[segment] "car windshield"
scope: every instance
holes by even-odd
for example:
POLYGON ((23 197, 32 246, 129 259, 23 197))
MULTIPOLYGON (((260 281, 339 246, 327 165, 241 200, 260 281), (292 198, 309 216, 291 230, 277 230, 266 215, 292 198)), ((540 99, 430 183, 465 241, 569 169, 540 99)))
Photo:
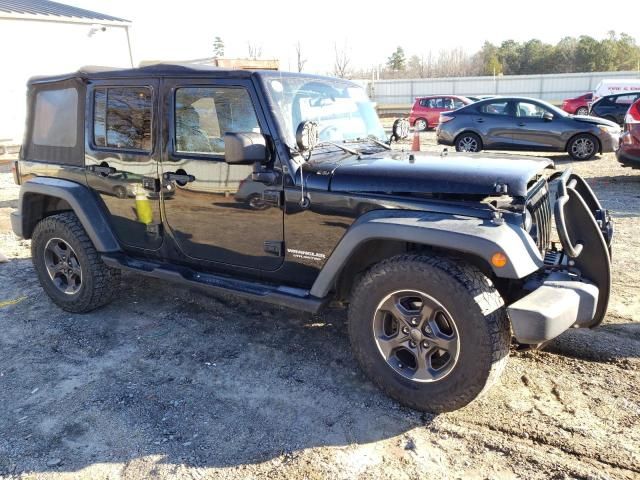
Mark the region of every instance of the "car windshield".
POLYGON ((279 122, 287 144, 294 148, 296 144, 296 130, 302 121, 312 121, 318 124, 319 138, 320 142, 333 142, 350 141, 372 137, 380 141, 385 140, 385 134, 375 110, 373 103, 368 98, 364 89, 351 82, 337 79, 308 76, 286 75, 275 74, 263 76, 266 87, 276 119, 279 122))

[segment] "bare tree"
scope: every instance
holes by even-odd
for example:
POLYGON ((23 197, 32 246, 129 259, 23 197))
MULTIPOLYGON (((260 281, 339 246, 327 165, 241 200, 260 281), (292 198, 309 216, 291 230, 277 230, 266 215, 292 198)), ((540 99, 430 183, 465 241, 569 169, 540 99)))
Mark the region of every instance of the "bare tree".
POLYGON ((261 57, 262 55, 262 47, 261 45, 250 42, 248 42, 248 52, 249 58, 255 60, 261 57))
POLYGON ((336 43, 334 43, 335 58, 334 65, 334 75, 340 78, 345 78, 347 77, 351 61, 351 60, 346 43, 342 49, 339 49, 336 43))
POLYGON ((297 69, 298 72, 302 72, 305 64, 306 64, 307 60, 303 55, 300 41, 298 40, 296 44, 297 69))

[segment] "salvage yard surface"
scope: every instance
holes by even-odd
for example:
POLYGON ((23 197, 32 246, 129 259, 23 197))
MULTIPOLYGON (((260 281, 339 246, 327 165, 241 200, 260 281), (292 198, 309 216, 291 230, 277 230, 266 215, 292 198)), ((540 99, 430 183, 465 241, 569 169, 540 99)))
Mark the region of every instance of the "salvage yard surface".
MULTIPOLYGON (((344 313, 332 311, 316 316, 230 297, 211 297, 168 283, 125 273, 120 296, 110 306, 85 315, 72 315, 55 307, 40 288, 31 263, 29 241, 18 240, 10 231, 9 214, 17 205, 18 192, 7 166, 0 166, 0 250, 10 261, 0 264, 0 478, 156 478, 409 479, 415 478, 632 479, 640 476, 640 172, 622 168, 611 153, 586 162, 571 162, 566 155, 549 155, 561 169, 570 166, 585 177, 615 220, 612 299, 604 324, 596 330, 570 330, 539 352, 513 352, 502 380, 484 398, 459 411, 436 416, 410 411, 386 397, 363 376, 350 352, 344 313)), ((422 135, 423 148, 439 152, 432 131, 422 135)))

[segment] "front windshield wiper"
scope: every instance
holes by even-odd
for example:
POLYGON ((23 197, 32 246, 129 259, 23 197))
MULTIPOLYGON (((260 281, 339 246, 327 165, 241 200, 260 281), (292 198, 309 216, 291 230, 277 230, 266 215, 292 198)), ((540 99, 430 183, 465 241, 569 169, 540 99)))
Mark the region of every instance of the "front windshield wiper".
POLYGON ((349 154, 358 156, 361 154, 357 151, 349 148, 334 142, 328 141, 322 141, 315 146, 318 147, 325 145, 331 145, 336 147, 349 154))
POLYGON ((374 136, 370 136, 366 138, 371 141, 377 145, 382 147, 386 149, 386 150, 390 150, 392 149, 391 146, 379 140, 375 137, 374 136))

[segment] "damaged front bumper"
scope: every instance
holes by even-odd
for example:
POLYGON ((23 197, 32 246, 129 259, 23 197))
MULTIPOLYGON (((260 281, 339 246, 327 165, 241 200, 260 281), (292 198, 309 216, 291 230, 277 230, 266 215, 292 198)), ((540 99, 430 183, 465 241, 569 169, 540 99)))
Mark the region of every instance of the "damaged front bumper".
POLYGON ((611 282, 611 244, 613 233, 613 226, 608 212, 604 210, 590 188, 583 179, 569 170, 553 177, 549 183, 550 190, 555 192, 554 217, 562 249, 548 253, 553 260, 547 262, 543 272, 533 276, 522 288, 529 293, 507 307, 515 339, 522 344, 539 344, 552 339, 571 327, 583 327, 592 328, 600 324, 605 316, 610 294, 611 282))

